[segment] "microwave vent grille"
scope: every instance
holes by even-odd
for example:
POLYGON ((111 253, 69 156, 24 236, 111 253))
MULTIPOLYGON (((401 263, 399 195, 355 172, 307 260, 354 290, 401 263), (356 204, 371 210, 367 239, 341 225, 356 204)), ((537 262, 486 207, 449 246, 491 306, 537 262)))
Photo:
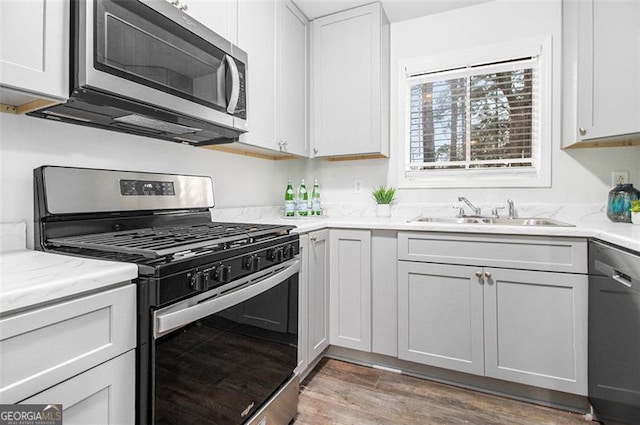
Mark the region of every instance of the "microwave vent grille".
POLYGON ((176 134, 185 134, 200 132, 203 129, 181 125, 155 119, 136 114, 132 114, 112 119, 115 121, 147 129, 158 130, 162 132, 176 134))

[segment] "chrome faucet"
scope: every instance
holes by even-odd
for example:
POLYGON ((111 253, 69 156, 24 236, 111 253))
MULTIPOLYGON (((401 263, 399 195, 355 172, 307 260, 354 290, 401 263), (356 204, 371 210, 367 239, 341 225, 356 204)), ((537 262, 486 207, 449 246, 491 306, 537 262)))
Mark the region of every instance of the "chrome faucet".
POLYGON ((509 215, 508 216, 509 219, 513 219, 517 218, 517 212, 516 212, 513 200, 509 199, 507 201, 509 209, 508 212, 509 215))
POLYGON ((459 202, 465 202, 471 209, 473 211, 473 215, 476 216, 481 216, 481 208, 477 208, 465 197, 461 196, 457 198, 459 202))

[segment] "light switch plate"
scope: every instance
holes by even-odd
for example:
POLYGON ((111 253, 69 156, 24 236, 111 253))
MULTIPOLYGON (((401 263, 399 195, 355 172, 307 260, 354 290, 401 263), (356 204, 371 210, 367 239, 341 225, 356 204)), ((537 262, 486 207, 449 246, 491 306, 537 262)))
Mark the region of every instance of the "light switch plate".
POLYGON ((362 193, 362 186, 363 182, 362 179, 358 178, 354 178, 356 179, 353 179, 354 187, 353 191, 355 192, 353 193, 362 193))

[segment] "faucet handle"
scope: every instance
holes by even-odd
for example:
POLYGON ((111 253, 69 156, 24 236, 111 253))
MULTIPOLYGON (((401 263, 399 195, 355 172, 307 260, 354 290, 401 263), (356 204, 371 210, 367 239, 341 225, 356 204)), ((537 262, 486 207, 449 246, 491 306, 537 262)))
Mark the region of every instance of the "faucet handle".
POLYGON ((491 213, 495 218, 499 218, 499 214, 498 211, 506 208, 503 206, 501 207, 495 207, 493 208, 491 213))
POLYGON ((507 201, 509 209, 509 219, 512 219, 517 218, 517 212, 515 208, 513 200, 509 199, 507 199, 507 201))
POLYGON ((464 217, 465 216, 465 212, 463 207, 453 206, 454 209, 458 210, 458 212, 456 216, 458 218, 464 217))

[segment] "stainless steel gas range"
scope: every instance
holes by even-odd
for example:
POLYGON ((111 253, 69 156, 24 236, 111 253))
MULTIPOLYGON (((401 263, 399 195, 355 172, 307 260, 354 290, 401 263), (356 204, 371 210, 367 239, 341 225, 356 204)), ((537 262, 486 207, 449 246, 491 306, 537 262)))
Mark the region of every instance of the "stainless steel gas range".
POLYGON ((283 425, 289 423, 297 413, 298 377, 293 373, 297 363, 299 240, 297 234, 291 234, 292 226, 211 222, 209 209, 214 205, 212 180, 208 177, 64 167, 44 166, 34 170, 35 244, 37 249, 72 255, 128 262, 138 264, 137 293, 138 316, 137 325, 137 424, 256 424, 283 425))

